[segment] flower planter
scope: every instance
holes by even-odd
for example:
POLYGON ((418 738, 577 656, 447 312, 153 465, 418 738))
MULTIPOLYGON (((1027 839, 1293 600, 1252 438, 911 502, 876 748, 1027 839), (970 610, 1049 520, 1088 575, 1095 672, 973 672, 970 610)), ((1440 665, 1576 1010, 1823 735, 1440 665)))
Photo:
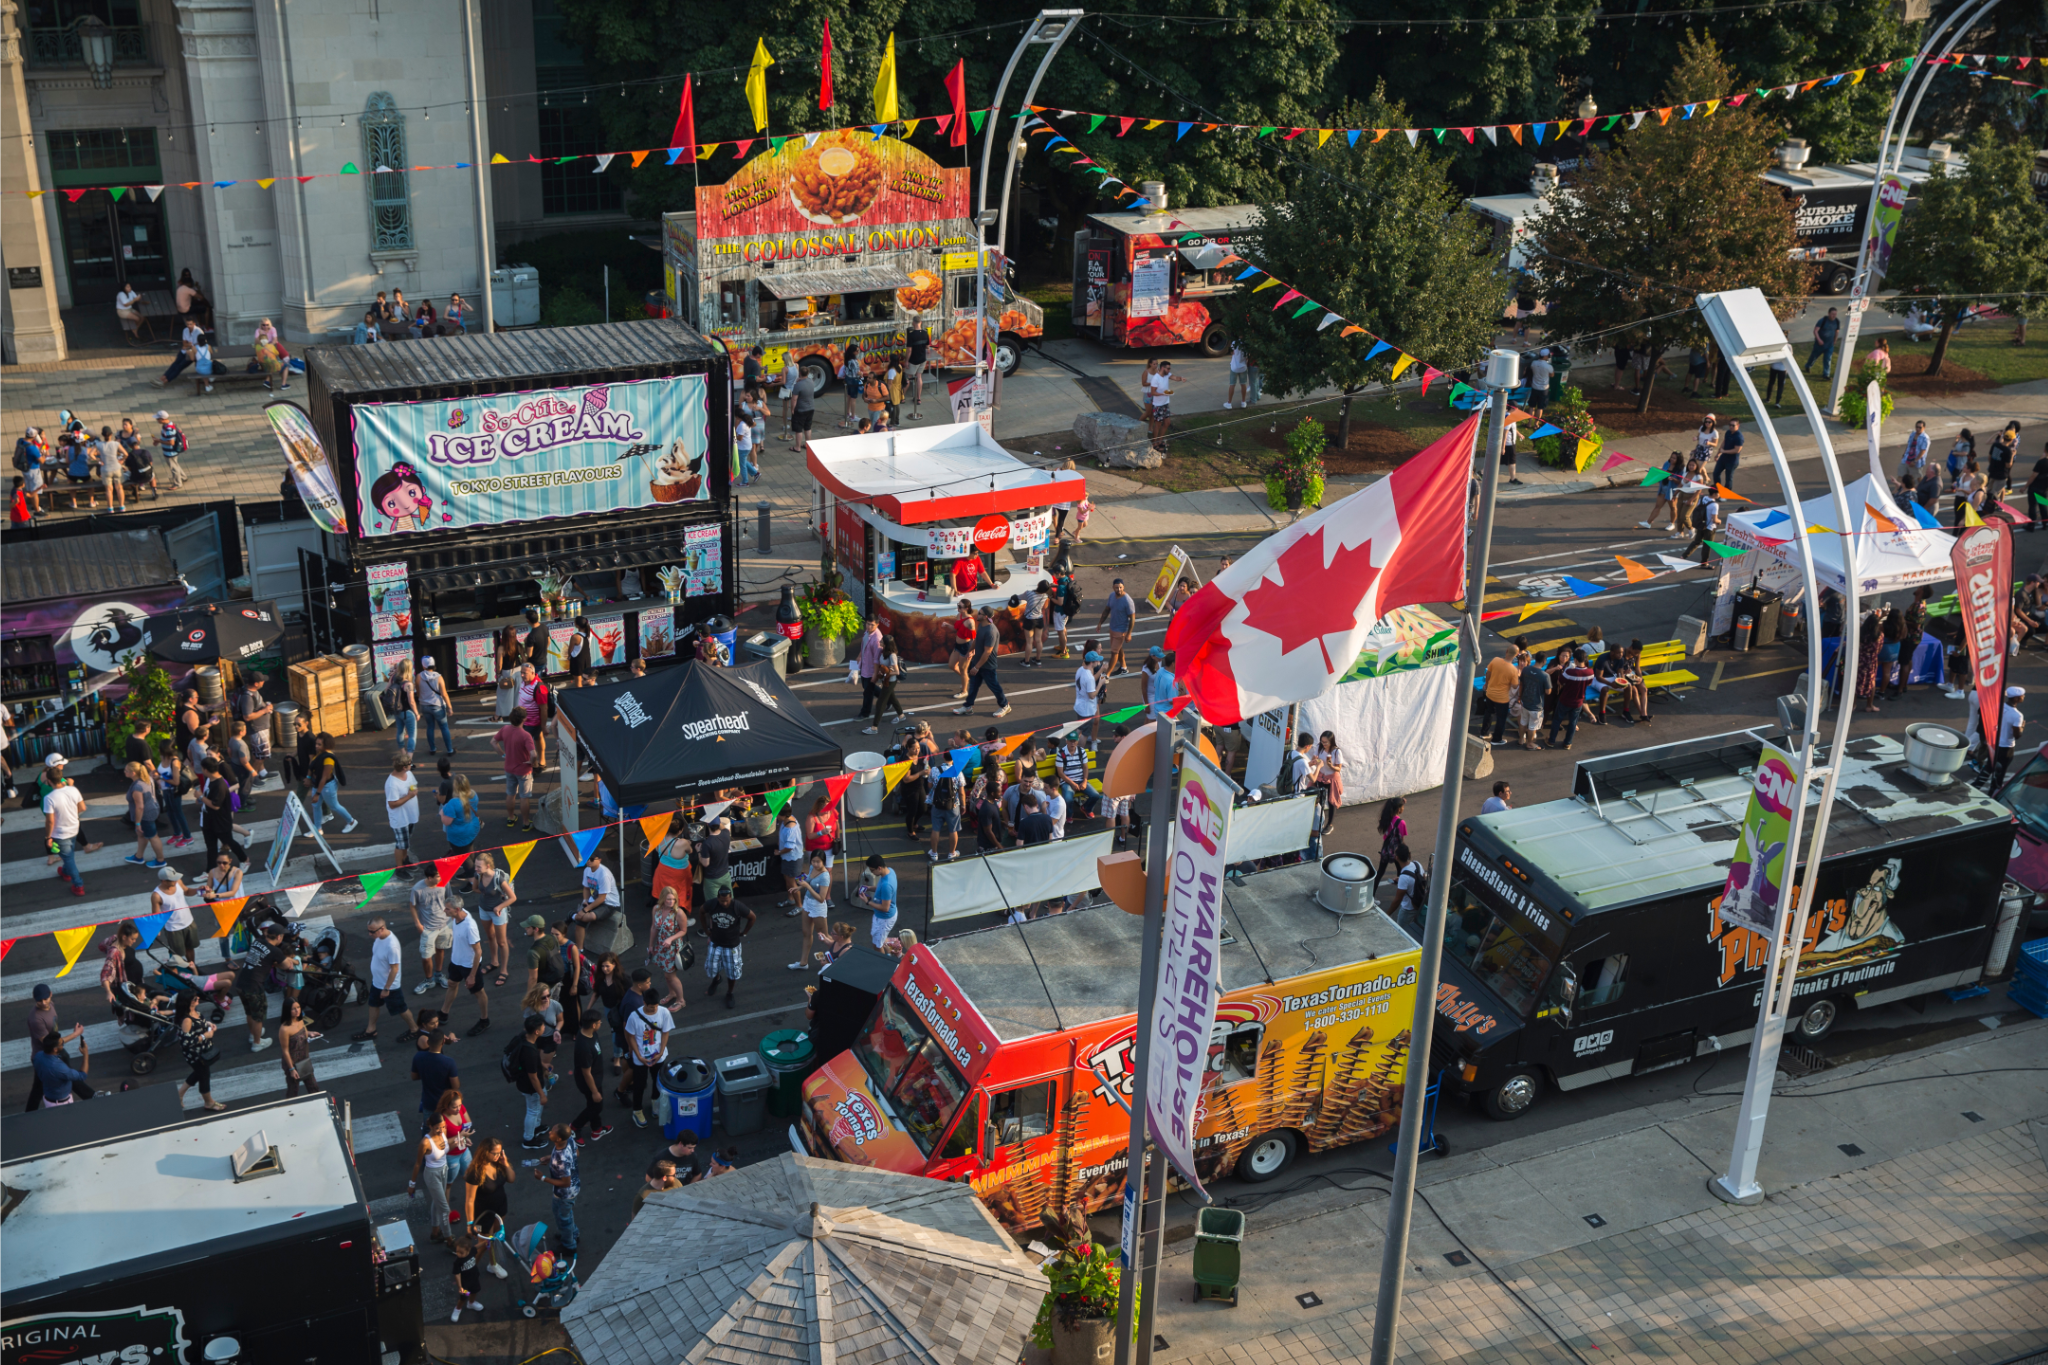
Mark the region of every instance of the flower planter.
POLYGON ((1114 1358, 1113 1323, 1106 1319, 1086 1319, 1068 1326, 1055 1319, 1051 1326, 1053 1342, 1051 1357, 1052 1365, 1091 1365, 1114 1358))
POLYGON ((837 637, 830 637, 807 633, 806 642, 809 666, 822 667, 843 663, 846 658, 844 641, 837 637))

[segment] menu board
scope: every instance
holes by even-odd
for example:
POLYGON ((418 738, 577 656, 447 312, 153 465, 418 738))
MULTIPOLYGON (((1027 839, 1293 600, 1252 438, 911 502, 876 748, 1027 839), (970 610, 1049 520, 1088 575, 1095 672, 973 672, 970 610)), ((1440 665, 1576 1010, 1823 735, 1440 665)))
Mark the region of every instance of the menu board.
POLYGON ((639 654, 644 659, 670 656, 675 652, 674 619, 672 606, 663 605, 642 608, 638 614, 639 654))
POLYGON ((476 688, 495 685, 494 666, 494 634, 487 632, 460 636, 456 643, 456 668, 459 688, 476 688))
POLYGON ((551 676, 566 674, 569 670, 569 644, 575 633, 574 622, 552 624, 549 626, 548 645, 546 653, 546 672, 551 676))
POLYGON ((388 641, 408 637, 411 632, 411 614, 409 610, 376 612, 372 614, 373 641, 388 641))
POLYGON ((714 524, 686 528, 684 539, 684 592, 686 596, 710 595, 718 592, 722 584, 722 526, 714 524))
POLYGON ((589 617, 591 661, 595 668, 624 667, 626 660, 626 642, 625 619, 623 613, 589 617))
POLYGON ((396 665, 406 663, 411 657, 411 644, 408 639, 394 642, 377 643, 373 647, 373 678, 381 683, 396 665))
POLYGON ((1170 299, 1170 259, 1163 255, 1139 259, 1132 262, 1130 292, 1127 314, 1132 319, 1163 316, 1167 311, 1170 299))
POLYGON ((395 614, 411 612, 408 565, 402 562, 367 565, 366 577, 373 615, 383 613, 395 614))

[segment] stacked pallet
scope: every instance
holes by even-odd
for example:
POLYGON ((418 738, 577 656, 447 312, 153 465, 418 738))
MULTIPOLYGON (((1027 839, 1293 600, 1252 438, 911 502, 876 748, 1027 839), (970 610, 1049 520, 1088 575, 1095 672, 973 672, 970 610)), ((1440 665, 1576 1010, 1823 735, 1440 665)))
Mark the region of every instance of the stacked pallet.
POLYGON ((328 658, 317 658, 289 666, 287 672, 291 697, 308 719, 314 734, 324 733, 337 737, 354 733, 359 727, 355 670, 345 662, 328 658))

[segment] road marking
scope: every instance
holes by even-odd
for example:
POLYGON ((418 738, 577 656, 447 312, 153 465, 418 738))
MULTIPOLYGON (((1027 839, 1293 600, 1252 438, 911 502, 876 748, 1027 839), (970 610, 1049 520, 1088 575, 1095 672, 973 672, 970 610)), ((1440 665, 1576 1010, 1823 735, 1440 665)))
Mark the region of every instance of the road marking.
MULTIPOLYGON (((126 863, 125 859, 133 850, 133 832, 124 827, 119 835, 110 835, 105 841, 106 846, 96 853, 76 853, 75 861, 81 874, 112 870, 131 870, 145 890, 155 887, 156 873, 140 866, 126 863)), ((0 864, 0 881, 9 882, 55 876, 55 865, 45 863, 46 853, 32 858, 13 860, 0 864)), ((271 819, 246 826, 254 832, 244 845, 253 849, 256 843, 268 844, 275 836, 277 820, 271 819)), ((194 844, 182 850, 166 849, 166 860, 175 864, 180 857, 204 859, 203 848, 196 835, 194 844)), ((159 820, 159 830, 165 828, 165 822, 159 820)))
MULTIPOLYGON (((1731 682, 1739 682, 1807 671, 1807 665, 1802 663, 1788 667, 1732 676, 1724 680, 1731 682)), ((1717 670, 1717 681, 1720 680, 1717 670)))
MULTIPOLYGON (((285 1089, 286 1076, 274 1054, 254 1064, 214 1073, 212 1077, 212 1096, 217 1102, 228 1103, 249 1099, 285 1089)), ((331 1048, 311 1053, 308 1060, 318 1084, 324 1088, 337 1079, 377 1070, 382 1066, 374 1039, 369 1043, 331 1048)), ((204 1105, 197 1088, 187 1091, 183 1108, 197 1111, 204 1105)), ((183 1059, 166 1059, 166 1070, 175 1071, 183 1059)))
MULTIPOLYGON (((372 1116, 355 1118, 352 1123, 353 1150, 358 1157, 367 1152, 403 1145, 409 1136, 397 1110, 372 1116)), ((324 1079, 316 1069, 315 1075, 324 1085, 324 1079)))
MULTIPOLYGON (((108 1019, 101 1022, 87 1025, 83 1036, 85 1044, 97 1058, 113 1060, 117 1074, 127 1074, 127 1059, 130 1055, 123 1046, 120 1025, 108 1019)), ((11 1038, 0 1043, 0 1071, 26 1070, 30 1064, 30 1047, 27 1038, 11 1038)), ((227 1036, 230 1030, 243 1030, 237 1035, 246 1039, 246 1015, 238 1000, 230 1008, 219 1028, 222 1036, 227 1036)), ((167 1044, 160 1054, 160 1064, 164 1067, 182 1064, 174 1044, 167 1044)))
MULTIPOLYGON (((833 670, 832 676, 811 681, 787 683, 792 691, 831 686, 846 688, 844 669, 842 665, 814 665, 804 671, 833 670)), ((1132 640, 1163 637, 1167 626, 1162 625, 1134 630, 1131 636, 1132 640)), ((1068 629, 1070 644, 1077 644, 1096 628, 1085 628, 1070 622, 1068 629)), ((949 665, 936 663, 911 664, 904 669, 905 673, 922 671, 945 670, 950 671, 949 665)), ((1004 659, 1015 660, 1017 655, 999 655, 998 662, 999 666, 1004 659)), ((1079 662, 1078 652, 1073 660, 1056 662, 1079 662)))
POLYGON ((1707 690, 1716 691, 1721 682, 1726 660, 1716 661, 1712 678, 1708 685, 1707 690))
MULTIPOLYGON (((1546 560, 1584 554, 1586 550, 1582 548, 1574 548, 1521 559, 1492 561, 1492 567, 1499 569, 1506 569, 1518 564, 1538 563, 1546 560)), ((1601 548, 1612 551, 1617 551, 1636 546, 1659 544, 1666 537, 1654 537, 1648 539, 1634 540, 1615 543, 1601 548)))
MULTIPOLYGON (((99 989, 97 963, 88 957, 82 957, 79 965, 67 976, 56 978, 56 965, 33 969, 23 967, 12 970, 0 981, 0 1003, 11 1004, 29 1000, 36 982, 48 983, 56 994, 99 989)), ((332 916, 318 915, 299 920, 303 934, 317 934, 334 924, 332 916)), ((226 971, 230 965, 224 962, 211 962, 202 967, 202 973, 226 971)), ((154 968, 145 956, 145 968, 153 975, 154 968)), ((96 942, 87 949, 88 955, 97 948, 96 942)), ((201 952, 210 958, 213 954, 201 952)))
MULTIPOLYGON (((9 809, 0 818, 0 832, 11 833, 43 830, 46 826, 45 814, 38 807, 30 809, 9 809)), ((125 807, 125 796, 108 795, 87 798, 83 819, 110 818, 119 814, 125 807)), ((34 784, 29 779, 33 769, 24 765, 16 771, 24 779, 23 786, 24 792, 34 784)))

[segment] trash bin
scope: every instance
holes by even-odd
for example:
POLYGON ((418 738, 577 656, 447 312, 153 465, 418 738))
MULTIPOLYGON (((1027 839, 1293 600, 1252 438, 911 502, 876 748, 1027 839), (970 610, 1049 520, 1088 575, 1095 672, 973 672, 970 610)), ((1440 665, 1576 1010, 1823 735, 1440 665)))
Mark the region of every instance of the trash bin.
POLYGON ((764 1127, 767 1096, 777 1083, 757 1054, 744 1054, 714 1060, 721 1125, 729 1136, 741 1136, 759 1131, 764 1127))
POLYGON ((731 665, 742 662, 736 655, 737 643, 737 629, 733 619, 722 614, 715 614, 697 626, 700 633, 723 647, 723 656, 731 665))
POLYGON ((1195 1247, 1192 1258, 1197 1300, 1224 1300, 1237 1305, 1242 1242, 1245 1228, 1245 1215, 1241 1210, 1211 1206, 1198 1210, 1195 1247))
POLYGON ((802 1085, 812 1068, 816 1048, 807 1032, 800 1030, 777 1030, 766 1035, 759 1046, 759 1055, 776 1083, 768 1101, 768 1112, 779 1117, 795 1117, 802 1107, 802 1085))
POLYGON ((672 1142, 686 1131, 693 1133, 703 1142, 710 1142, 713 1123, 713 1097, 717 1083, 710 1068, 701 1059, 680 1059, 672 1065, 658 1069, 656 1076, 656 1095, 659 1119, 666 1138, 672 1142))
POLYGON ((844 770, 853 776, 844 797, 847 813, 858 819, 872 818, 880 813, 885 794, 884 771, 886 757, 870 750, 845 755, 844 770))
POLYGON ((779 675, 787 677, 787 658, 791 642, 785 637, 767 632, 758 632, 744 640, 742 653, 749 661, 767 659, 772 661, 779 675))

